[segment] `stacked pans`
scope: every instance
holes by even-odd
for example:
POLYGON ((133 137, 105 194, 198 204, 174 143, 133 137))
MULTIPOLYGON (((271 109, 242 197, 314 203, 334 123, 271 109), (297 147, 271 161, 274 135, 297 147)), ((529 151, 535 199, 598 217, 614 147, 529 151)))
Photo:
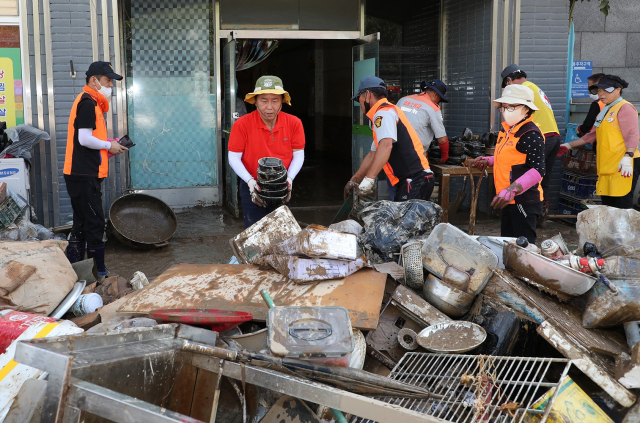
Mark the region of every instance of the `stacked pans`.
POLYGON ((288 195, 287 175, 287 171, 281 159, 272 157, 259 158, 257 173, 258 178, 257 182, 260 189, 259 196, 263 201, 265 207, 270 208, 277 207, 285 203, 288 195))

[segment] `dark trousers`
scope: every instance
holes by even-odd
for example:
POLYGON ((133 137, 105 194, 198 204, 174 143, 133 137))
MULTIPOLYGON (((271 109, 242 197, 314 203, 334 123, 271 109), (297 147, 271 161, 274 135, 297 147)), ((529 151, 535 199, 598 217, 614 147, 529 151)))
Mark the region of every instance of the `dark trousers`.
POLYGON ((629 209, 633 208, 633 196, 637 185, 638 177, 640 174, 640 158, 634 158, 633 163, 634 171, 632 177, 632 187, 629 193, 624 196, 617 197, 609 196, 601 196, 602 204, 607 206, 614 207, 622 209, 629 209))
POLYGON ((433 191, 435 182, 433 174, 420 171, 405 179, 401 179, 395 186, 395 195, 394 202, 401 202, 413 199, 429 200, 433 191))
POLYGON ((75 180, 69 179, 65 176, 66 188, 70 198, 73 211, 73 222, 72 233, 76 238, 80 240, 84 239, 89 246, 98 246, 104 244, 103 240, 105 225, 105 218, 102 204, 101 179, 75 180))
MULTIPOLYGON (((244 181, 240 180, 239 184, 241 205, 242 205, 245 228, 247 228, 251 226, 279 207, 264 208, 259 206, 252 202, 251 195, 248 185, 244 181)), ((289 206, 290 202, 285 204, 289 206)))
POLYGON ((547 197, 547 189, 549 186, 552 175, 553 170, 557 159, 557 154, 562 141, 560 136, 554 136, 552 137, 547 137, 545 140, 545 174, 541 182, 541 186, 543 190, 543 194, 544 200, 550 200, 547 197))
POLYGON ((511 204, 502 209, 501 226, 501 237, 512 237, 516 238, 522 236, 526 237, 529 243, 535 243, 537 238, 536 227, 537 217, 542 213, 542 202, 538 202, 527 204, 511 204))

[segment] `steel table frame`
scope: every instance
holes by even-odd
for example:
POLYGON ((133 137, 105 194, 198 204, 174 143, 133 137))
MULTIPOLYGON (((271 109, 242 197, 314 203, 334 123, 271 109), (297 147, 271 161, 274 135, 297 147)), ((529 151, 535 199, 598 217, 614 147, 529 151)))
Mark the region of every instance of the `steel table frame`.
POLYGON ((165 423, 200 422, 192 418, 71 376, 72 371, 107 363, 115 365, 136 358, 180 352, 187 363, 199 368, 240 380, 262 387, 287 395, 320 404, 381 423, 419 423, 444 423, 444 420, 426 415, 378 400, 271 370, 227 361, 223 365, 220 359, 195 353, 180 351, 183 339, 179 331, 180 325, 171 324, 145 328, 101 334, 86 334, 19 342, 16 350, 15 361, 49 372, 41 423, 79 423, 82 410, 121 423, 158 422, 165 423), (115 350, 120 355, 114 358, 115 350), (123 344, 130 344, 123 349, 123 344))

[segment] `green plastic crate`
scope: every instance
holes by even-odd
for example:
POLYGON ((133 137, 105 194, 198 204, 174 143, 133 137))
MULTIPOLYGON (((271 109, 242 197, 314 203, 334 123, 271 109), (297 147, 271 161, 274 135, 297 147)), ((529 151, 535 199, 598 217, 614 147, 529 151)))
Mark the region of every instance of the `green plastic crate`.
POLYGON ((0 229, 8 226, 15 221, 15 219, 19 216, 21 212, 20 208, 14 199, 9 195, 0 205, 0 229))

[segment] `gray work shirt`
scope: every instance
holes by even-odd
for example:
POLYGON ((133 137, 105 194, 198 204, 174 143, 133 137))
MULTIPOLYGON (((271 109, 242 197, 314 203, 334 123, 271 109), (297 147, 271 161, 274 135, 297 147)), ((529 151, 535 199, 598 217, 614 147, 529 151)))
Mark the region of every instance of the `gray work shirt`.
MULTIPOLYGON (((395 109, 391 108, 377 111, 373 119, 373 125, 370 121, 369 125, 372 130, 375 131, 378 141, 380 141, 386 138, 391 138, 395 144, 397 141, 397 123, 399 119, 395 109)), ((374 140, 371 146, 371 151, 376 151, 377 149, 374 140)))
POLYGON ((444 127, 442 114, 440 110, 436 111, 429 104, 433 104, 427 94, 419 94, 404 97, 397 101, 397 105, 405 114, 410 123, 417 133, 426 152, 434 138, 447 137, 446 132, 444 127))

